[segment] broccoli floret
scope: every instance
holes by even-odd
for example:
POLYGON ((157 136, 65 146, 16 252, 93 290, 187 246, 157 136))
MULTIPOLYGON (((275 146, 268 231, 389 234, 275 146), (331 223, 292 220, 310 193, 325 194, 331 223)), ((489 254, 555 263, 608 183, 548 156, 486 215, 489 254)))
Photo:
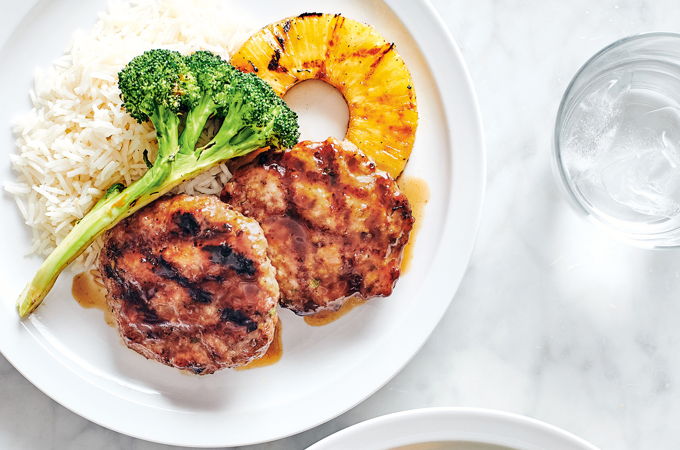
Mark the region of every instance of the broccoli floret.
POLYGON ((151 119, 156 126, 158 116, 170 113, 177 115, 183 110, 192 107, 201 95, 200 86, 194 74, 190 71, 187 59, 178 52, 167 50, 157 49, 147 51, 131 60, 118 74, 119 84, 123 106, 130 115, 141 123, 151 119))
POLYGON ((287 107, 284 101, 275 95, 268 84, 253 74, 239 73, 233 81, 232 90, 224 107, 225 116, 223 123, 216 135, 201 151, 208 151, 212 154, 215 148, 235 148, 241 154, 249 148, 253 146, 257 148, 267 146, 285 147, 294 145, 299 137, 298 132, 297 115, 287 107))
POLYGON ((232 80, 239 76, 236 69, 217 55, 206 51, 198 51, 187 57, 186 62, 199 87, 201 94, 187 115, 184 130, 181 137, 182 152, 192 151, 208 119, 212 117, 223 117, 226 109, 226 105, 233 89, 232 80))
POLYGON ((31 313, 42 301, 53 285, 61 271, 103 232, 181 183, 225 160, 246 154, 264 146, 289 147, 295 144, 299 137, 297 115, 278 97, 267 83, 251 74, 244 74, 216 55, 202 50, 186 57, 174 51, 157 49, 148 51, 132 59, 119 74, 119 85, 124 107, 132 117, 141 122, 151 120, 156 130, 159 150, 153 162, 146 160, 150 168, 141 178, 127 187, 115 184, 79 222, 43 263, 34 277, 19 298, 18 305, 19 314, 24 317, 31 313), (210 118, 222 118, 223 122, 213 139, 205 145, 197 148, 196 143, 210 118))
POLYGON ((172 156, 177 151, 181 113, 195 105, 201 95, 199 86, 185 59, 179 52, 167 50, 158 49, 148 51, 132 59, 118 75, 123 106, 131 116, 141 123, 150 120, 156 129, 158 141, 158 156, 162 158, 172 156))

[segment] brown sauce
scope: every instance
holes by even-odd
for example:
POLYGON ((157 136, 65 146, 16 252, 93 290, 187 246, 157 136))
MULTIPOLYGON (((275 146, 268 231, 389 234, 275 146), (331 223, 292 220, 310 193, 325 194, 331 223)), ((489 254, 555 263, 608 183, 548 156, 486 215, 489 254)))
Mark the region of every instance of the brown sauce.
MULTIPOLYGON (((405 247, 402 259, 401 270, 402 275, 408 270, 413 256, 413 249, 415 241, 421 225, 425 206, 428 203, 430 194, 427 182, 423 179, 415 177, 405 177, 400 179, 398 183, 401 191, 405 194, 409 201, 415 221, 410 236, 409 241, 405 247)), ((357 296, 352 296, 338 310, 332 311, 321 311, 315 314, 304 317, 304 321, 311 326, 322 326, 331 323, 340 318, 356 307, 364 304, 366 300, 357 296)))
POLYGON ((408 271, 413 257, 413 251, 417 236, 421 226, 425 207, 429 200, 430 194, 427 182, 423 179, 415 177, 403 177, 397 182, 401 191, 408 199, 412 210, 412 214, 415 219, 414 225, 410 234, 409 240, 404 249, 401 266, 401 272, 402 274, 408 271))
MULTIPOLYGON (((81 307, 99 309, 103 311, 106 323, 110 326, 114 326, 115 324, 113 316, 107 304, 106 297, 106 289, 101 280, 98 270, 90 270, 75 275, 72 282, 72 295, 81 307)), ((274 338, 266 353, 260 358, 253 361, 237 370, 243 370, 271 365, 277 362, 281 359, 283 351, 281 332, 282 328, 279 320, 276 325, 274 338)))
POLYGON ((241 367, 236 368, 236 370, 246 370, 261 367, 272 365, 279 361, 281 358, 283 353, 282 338, 282 327, 280 319, 276 325, 274 337, 266 353, 260 358, 256 359, 241 367))
POLYGON ((364 299, 358 296, 352 296, 337 310, 330 310, 322 311, 304 317, 304 321, 311 326, 322 326, 333 322, 343 316, 356 307, 365 303, 364 299))
POLYGON ((309 234, 309 229, 302 221, 294 219, 286 215, 284 216, 276 216, 267 218, 262 225, 268 238, 273 241, 288 242, 292 250, 303 255, 307 252, 310 245, 309 234))
MULTIPOLYGON (((402 274, 408 270, 413 256, 413 249, 421 224, 425 207, 429 200, 430 193, 426 180, 415 177, 405 177, 398 180, 399 187, 409 200, 415 220, 408 243, 404 249, 401 267, 402 274)), ((90 270, 76 275, 73 279, 72 286, 72 294, 75 300, 84 308, 94 308, 101 309, 105 314, 105 320, 108 325, 113 326, 114 320, 106 301, 106 290, 101 281, 99 274, 96 270, 90 270)), ((358 296, 352 296, 336 311, 321 311, 313 315, 305 316, 304 321, 311 326, 322 326, 331 323, 345 315, 358 306, 364 304, 365 300, 358 296)), ((252 362, 235 370, 245 370, 272 365, 281 359, 283 351, 281 333, 281 322, 278 320, 273 341, 264 356, 252 362)))
POLYGON ((93 308, 103 310, 105 322, 110 326, 114 326, 114 318, 107 304, 106 297, 106 289, 102 282, 98 271, 94 270, 89 270, 75 275, 72 281, 72 295, 82 308, 93 308))

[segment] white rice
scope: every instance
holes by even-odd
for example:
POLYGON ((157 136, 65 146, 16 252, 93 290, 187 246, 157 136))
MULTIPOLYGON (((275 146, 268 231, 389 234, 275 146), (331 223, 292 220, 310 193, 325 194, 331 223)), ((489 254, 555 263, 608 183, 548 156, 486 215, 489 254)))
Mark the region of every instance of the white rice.
MULTIPOLYGON (((156 148, 155 133, 152 124, 139 124, 122 109, 117 82, 117 73, 133 57, 150 48, 170 48, 186 54, 201 49, 213 51, 227 59, 253 30, 248 20, 226 0, 140 0, 111 2, 107 11, 101 15, 91 30, 75 32, 69 50, 49 67, 35 70, 34 89, 29 93, 33 108, 17 119, 13 125, 18 153, 10 156, 18 179, 5 185, 5 189, 15 196, 18 209, 33 232, 32 253, 46 256, 113 183, 122 182, 127 185, 147 171, 142 154, 147 148, 152 156, 156 148)), ((177 191, 192 194, 218 194, 231 175, 223 164, 180 186, 177 191)), ((101 246, 98 240, 73 265, 78 271, 91 267, 101 246)))

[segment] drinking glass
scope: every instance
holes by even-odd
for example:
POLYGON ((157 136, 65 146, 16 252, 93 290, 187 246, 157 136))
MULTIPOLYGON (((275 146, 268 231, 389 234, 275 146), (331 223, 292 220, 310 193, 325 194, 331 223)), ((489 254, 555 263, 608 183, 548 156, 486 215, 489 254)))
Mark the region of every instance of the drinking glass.
POLYGON ((680 34, 666 33, 649 33, 621 39, 600 51, 584 64, 574 77, 563 96, 557 116, 554 138, 554 159, 558 178, 578 211, 634 244, 646 247, 672 247, 680 245, 680 34))

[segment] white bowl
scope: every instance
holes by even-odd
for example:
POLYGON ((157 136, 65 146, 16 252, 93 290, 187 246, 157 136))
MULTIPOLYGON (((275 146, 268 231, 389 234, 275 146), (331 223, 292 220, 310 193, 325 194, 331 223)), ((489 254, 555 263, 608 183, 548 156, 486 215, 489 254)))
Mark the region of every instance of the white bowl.
POLYGON ((508 447, 517 450, 598 450, 596 447, 577 437, 556 427, 528 417, 499 411, 473 408, 442 407, 411 410, 383 416, 360 423, 340 431, 311 446, 307 450, 344 450, 350 448, 360 448, 364 450, 383 450, 401 446, 437 442, 465 442, 508 447))

